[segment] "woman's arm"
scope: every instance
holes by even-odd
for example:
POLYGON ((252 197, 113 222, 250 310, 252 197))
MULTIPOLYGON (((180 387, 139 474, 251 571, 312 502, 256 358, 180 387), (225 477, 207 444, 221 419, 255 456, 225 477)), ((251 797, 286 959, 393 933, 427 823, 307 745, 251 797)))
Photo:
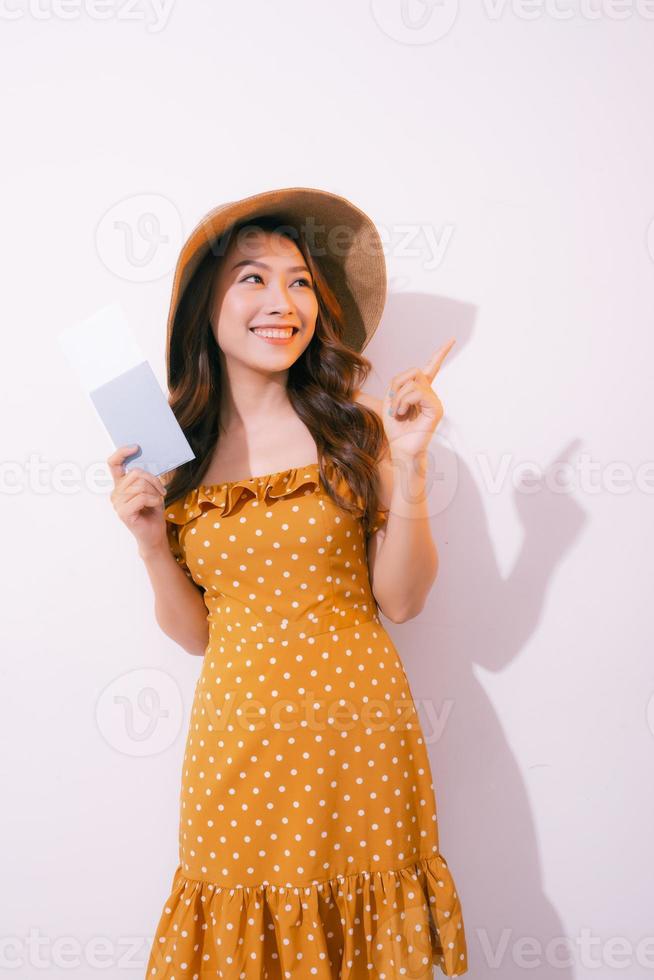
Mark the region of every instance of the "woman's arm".
MULTIPOLYGON (((415 617, 421 612, 438 573, 439 562, 437 549, 431 534, 426 487, 426 456, 406 458, 392 453, 378 462, 379 484, 379 501, 381 508, 390 510, 384 526, 370 536, 368 543, 368 564, 372 590, 379 607, 384 615, 393 622, 400 623, 415 617)), ((382 400, 360 391, 355 394, 355 399, 382 416, 382 400)))
POLYGON ((393 456, 379 462, 380 482, 380 505, 390 510, 385 525, 370 536, 368 543, 368 562, 373 593, 382 613, 395 623, 402 623, 418 615, 422 610, 438 573, 439 563, 438 552, 431 533, 425 475, 426 459, 421 463, 419 459, 393 456))
POLYGON ((144 562, 155 596, 155 618, 162 631, 176 642, 190 654, 204 655, 209 639, 208 612, 203 596, 203 591, 189 579, 182 567, 177 563, 166 541, 152 549, 139 549, 139 553, 144 562))
POLYGON ((167 490, 160 477, 137 467, 125 472, 124 463, 138 445, 119 446, 107 459, 114 484, 110 499, 117 515, 135 537, 140 556, 143 560, 155 594, 155 616, 160 629, 191 654, 203 655, 208 642, 208 611, 204 601, 204 591, 196 585, 179 562, 182 556, 173 554, 173 549, 179 551, 177 536, 171 533, 171 525, 167 525, 163 506, 167 490))

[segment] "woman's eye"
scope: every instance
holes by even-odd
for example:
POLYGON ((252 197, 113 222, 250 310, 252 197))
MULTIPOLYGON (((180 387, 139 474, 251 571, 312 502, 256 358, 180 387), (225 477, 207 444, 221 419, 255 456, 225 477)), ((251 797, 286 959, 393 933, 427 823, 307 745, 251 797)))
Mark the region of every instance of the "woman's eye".
MULTIPOLYGON (((254 273, 248 275, 241 280, 241 282, 245 282, 250 279, 255 278, 262 280, 262 277, 258 274, 254 273)), ((300 278, 294 281, 297 282, 303 282, 306 286, 311 287, 311 283, 307 279, 303 278, 300 278)))

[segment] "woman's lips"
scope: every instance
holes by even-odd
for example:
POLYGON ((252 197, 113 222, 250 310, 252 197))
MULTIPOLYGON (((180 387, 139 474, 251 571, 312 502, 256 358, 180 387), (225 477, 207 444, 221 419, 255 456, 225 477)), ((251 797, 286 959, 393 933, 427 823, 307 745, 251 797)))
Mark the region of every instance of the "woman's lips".
POLYGON ((250 332, 252 332, 254 336, 261 340, 270 344, 284 345, 285 344, 291 343, 299 329, 294 327, 293 326, 291 335, 282 335, 281 333, 277 336, 267 336, 263 334, 255 332, 255 328, 250 328, 250 332))

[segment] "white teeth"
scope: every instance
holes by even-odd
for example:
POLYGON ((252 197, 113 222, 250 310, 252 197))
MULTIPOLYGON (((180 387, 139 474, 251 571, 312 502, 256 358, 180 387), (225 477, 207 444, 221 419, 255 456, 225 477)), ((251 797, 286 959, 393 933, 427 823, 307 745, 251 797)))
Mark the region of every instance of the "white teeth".
POLYGON ((293 328, 280 329, 280 328, 275 329, 269 328, 256 328, 251 331, 258 335, 266 337, 275 338, 282 337, 286 338, 293 335, 293 328))

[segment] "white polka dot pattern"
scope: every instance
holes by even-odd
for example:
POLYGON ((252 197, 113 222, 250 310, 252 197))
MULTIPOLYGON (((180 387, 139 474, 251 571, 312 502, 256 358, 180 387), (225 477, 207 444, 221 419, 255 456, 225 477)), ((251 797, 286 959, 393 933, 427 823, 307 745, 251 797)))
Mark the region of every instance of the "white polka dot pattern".
MULTIPOLYGON (((154 980, 352 978, 431 977, 434 965, 453 978, 467 972, 467 953, 461 906, 449 868, 439 849, 436 804, 429 759, 409 682, 395 646, 380 621, 368 574, 365 538, 359 518, 338 507, 324 489, 318 463, 252 479, 198 487, 167 509, 170 548, 203 594, 208 613, 209 639, 195 692, 183 764, 179 837, 180 860, 154 938, 146 975, 154 980)), ((374 526, 380 526, 387 513, 379 511, 374 526)))

